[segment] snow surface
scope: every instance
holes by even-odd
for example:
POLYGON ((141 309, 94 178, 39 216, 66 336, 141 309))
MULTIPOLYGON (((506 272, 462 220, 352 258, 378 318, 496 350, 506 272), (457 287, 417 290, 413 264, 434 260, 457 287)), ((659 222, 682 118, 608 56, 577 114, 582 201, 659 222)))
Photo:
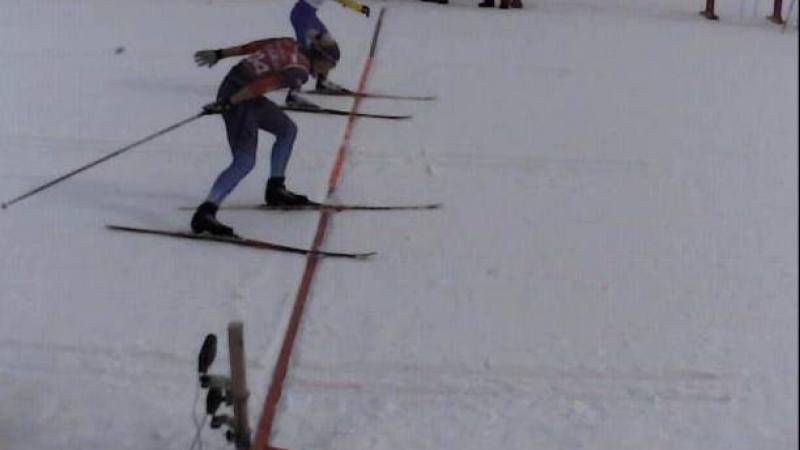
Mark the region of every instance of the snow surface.
MULTIPOLYGON (((718 1, 719 24, 697 17, 700 0, 526 0, 524 11, 477 10, 472 1, 456 0, 450 6, 396 1, 372 3, 388 9, 368 89, 374 91, 439 96, 436 102, 363 101, 361 110, 414 114, 410 122, 357 121, 337 200, 374 203, 443 202, 441 211, 338 214, 329 231, 326 248, 380 251, 371 262, 324 260, 318 268, 271 442, 288 449, 778 449, 798 446, 798 195, 798 45, 795 12, 787 34, 761 18, 771 10, 768 0, 718 1)), ((185 229, 191 213, 176 208, 197 205, 228 158, 222 123, 218 118, 204 118, 0 213, 0 450, 187 449, 191 443, 196 354, 206 332, 224 337, 228 320, 245 321, 251 423, 258 419, 276 354, 304 265, 303 257, 104 231, 104 223, 185 229)), ((193 51, 291 33, 287 15, 292 1, 110 0, 0 0, 0 197, 4 200, 196 112, 214 93, 232 60, 210 70, 194 67, 193 51)), ((345 122, 343 118, 295 115, 301 131, 290 167, 290 187, 321 198, 345 122)), ((374 21, 330 3, 320 13, 344 49, 334 80, 354 87, 367 53, 374 21)), ((305 246, 311 243, 318 216, 312 213, 226 212, 221 217, 247 235, 305 246)), ((231 203, 261 199, 270 137, 262 134, 260 165, 230 198, 231 203)), ((204 432, 209 448, 225 447, 219 432, 204 432)), ((325 105, 348 108, 348 99, 321 99, 325 105)), ((214 368, 225 372, 224 352, 214 368)))

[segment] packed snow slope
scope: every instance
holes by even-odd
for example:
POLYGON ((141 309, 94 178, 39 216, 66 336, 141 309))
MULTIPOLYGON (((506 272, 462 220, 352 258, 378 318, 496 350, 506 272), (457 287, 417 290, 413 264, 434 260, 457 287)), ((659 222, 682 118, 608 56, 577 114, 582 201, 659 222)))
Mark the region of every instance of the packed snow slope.
MULTIPOLYGON (((419 2, 373 2, 388 9, 368 86, 369 91, 437 96, 436 102, 364 101, 360 110, 415 115, 406 122, 357 121, 336 200, 381 204, 437 201, 445 205, 439 211, 336 214, 325 248, 379 251, 371 262, 324 260, 317 270, 271 442, 296 450, 662 449, 789 450, 797 447, 798 41, 794 24, 785 34, 761 18, 769 9, 768 1, 718 1, 719 24, 697 17, 702 1, 527 0, 522 11, 478 10, 472 0, 455 0, 449 7, 419 2)), ((221 335, 217 372, 227 372, 225 326, 230 319, 245 322, 251 422, 256 423, 304 264, 303 257, 227 246, 113 233, 102 228, 111 223, 185 230, 191 213, 177 208, 197 205, 229 157, 221 119, 208 116, 0 213, 0 450, 187 449, 192 439, 196 354, 206 332, 221 335)), ((287 17, 292 1, 111 0, 0 0, 0 199, 4 200, 194 113, 213 97, 232 60, 210 70, 194 67, 192 52, 292 33, 287 17)), ((346 119, 296 114, 300 132, 289 170, 289 187, 321 199, 346 119)), ((334 80, 354 87, 366 57, 374 21, 330 3, 319 12, 344 50, 334 80)), ((219 216, 248 236, 304 246, 311 244, 318 214, 228 211, 219 216)), ((262 133, 259 165, 231 197, 230 202, 257 202, 263 193, 271 136, 262 133)), ((221 433, 205 432, 208 447, 223 448, 221 433)), ((349 108, 349 99, 318 99, 327 106, 349 108)))

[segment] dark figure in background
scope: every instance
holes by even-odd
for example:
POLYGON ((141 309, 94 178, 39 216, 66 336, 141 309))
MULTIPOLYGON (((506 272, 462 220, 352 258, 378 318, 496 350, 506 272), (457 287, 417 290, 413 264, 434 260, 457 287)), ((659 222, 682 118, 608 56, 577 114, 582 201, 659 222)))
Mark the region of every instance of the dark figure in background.
MULTIPOLYGON (((522 8, 522 4, 521 0, 500 0, 499 9, 508 9, 509 7, 514 8, 522 8)), ((495 4, 494 0, 484 0, 483 2, 478 4, 479 7, 486 8, 494 8, 495 4)))

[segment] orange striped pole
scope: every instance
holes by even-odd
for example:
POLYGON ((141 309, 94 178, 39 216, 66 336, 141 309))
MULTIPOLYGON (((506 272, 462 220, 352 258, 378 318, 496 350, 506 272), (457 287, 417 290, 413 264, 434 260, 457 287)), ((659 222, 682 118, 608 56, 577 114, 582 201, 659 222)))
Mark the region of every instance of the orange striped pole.
MULTIPOLYGON (((284 450, 270 445, 270 438, 285 379, 287 375, 291 356, 298 332, 304 309, 319 260, 318 254, 309 252, 301 280, 275 367, 251 449, 256 450, 284 450)), ((327 198, 329 199, 335 190, 341 175, 353 126, 362 96, 356 96, 346 123, 345 131, 329 176, 327 198)), ((382 8, 372 38, 372 42, 366 62, 362 70, 356 92, 360 94, 364 92, 376 50, 377 42, 386 8, 382 8)), ((321 249, 331 217, 331 211, 323 211, 320 216, 311 249, 315 251, 321 249)))

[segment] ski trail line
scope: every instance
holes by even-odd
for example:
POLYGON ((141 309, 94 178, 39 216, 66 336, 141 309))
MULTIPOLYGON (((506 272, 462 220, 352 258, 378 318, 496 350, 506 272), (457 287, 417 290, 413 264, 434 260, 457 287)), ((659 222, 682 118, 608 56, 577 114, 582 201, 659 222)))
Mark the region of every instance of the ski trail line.
MULTIPOLYGON (((270 444, 269 440, 287 372, 291 355, 308 295, 320 256, 316 253, 307 255, 306 263, 280 350, 258 424, 252 446, 253 450, 264 450, 275 449, 270 444)), ((343 137, 330 173, 326 198, 330 200, 337 186, 345 159, 351 134, 356 118, 356 113, 363 97, 357 96, 354 100, 346 123, 343 137)), ((356 92, 363 93, 370 73, 386 8, 381 8, 373 34, 370 49, 360 77, 356 92)), ((330 219, 332 215, 330 211, 321 211, 311 250, 319 250, 323 244, 330 219)))

